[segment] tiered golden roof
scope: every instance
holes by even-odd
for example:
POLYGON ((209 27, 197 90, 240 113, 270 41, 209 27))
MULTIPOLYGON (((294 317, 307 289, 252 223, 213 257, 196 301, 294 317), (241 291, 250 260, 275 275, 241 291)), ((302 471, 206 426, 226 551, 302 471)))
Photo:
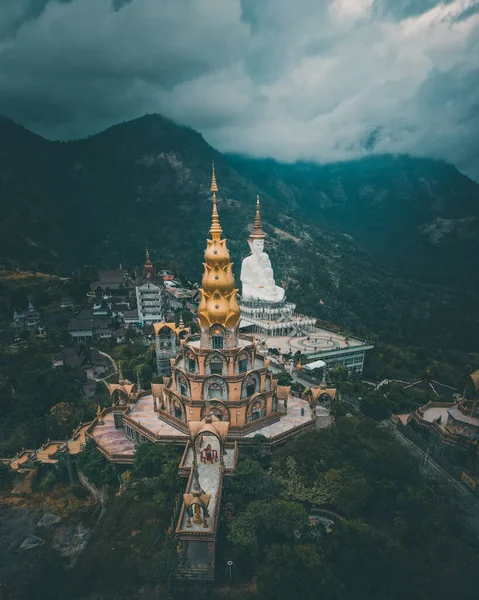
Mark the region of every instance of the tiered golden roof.
POLYGON ((202 280, 201 299, 198 310, 198 319, 201 327, 209 327, 216 323, 226 327, 235 327, 239 324, 240 311, 236 297, 238 290, 236 289, 229 252, 226 246, 226 240, 222 238, 222 230, 217 209, 216 194, 218 190, 213 164, 211 191, 213 195, 212 223, 210 230, 211 239, 207 239, 207 247, 205 253, 204 272, 202 280))

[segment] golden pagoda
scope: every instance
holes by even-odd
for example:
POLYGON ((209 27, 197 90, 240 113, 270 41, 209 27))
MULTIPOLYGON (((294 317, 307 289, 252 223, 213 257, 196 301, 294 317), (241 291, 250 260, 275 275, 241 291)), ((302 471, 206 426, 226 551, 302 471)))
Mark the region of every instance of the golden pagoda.
MULTIPOLYGON (((240 436, 267 423, 279 420, 276 393, 268 366, 269 360, 258 351, 254 337, 238 333, 240 312, 231 261, 219 219, 216 195, 218 188, 213 164, 211 185, 212 201, 212 219, 204 257, 201 296, 198 312, 200 335, 191 335, 182 340, 177 358, 171 361, 171 376, 159 399, 158 412, 160 416, 165 413, 180 426, 179 420, 188 423, 201 421, 209 411, 215 420, 228 421, 230 434, 240 436)), ((257 232, 261 231, 261 221, 259 220, 257 232)))
POLYGON ((198 319, 202 333, 202 340, 207 341, 212 326, 219 326, 225 332, 230 330, 226 338, 231 344, 236 341, 231 333, 236 332, 240 317, 240 311, 236 296, 238 291, 235 287, 235 283, 232 269, 233 265, 226 244, 226 239, 222 239, 222 232, 217 207, 216 193, 218 189, 213 164, 211 190, 213 196, 212 223, 210 229, 211 239, 207 239, 207 247, 205 251, 204 273, 202 278, 201 297, 198 310, 198 319))

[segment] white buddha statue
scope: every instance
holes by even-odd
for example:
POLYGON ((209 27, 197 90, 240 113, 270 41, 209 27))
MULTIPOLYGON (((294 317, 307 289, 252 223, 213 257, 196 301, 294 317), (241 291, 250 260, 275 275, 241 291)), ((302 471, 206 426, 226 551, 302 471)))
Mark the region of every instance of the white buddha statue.
POLYGON ((256 299, 271 302, 281 302, 285 296, 285 290, 275 284, 273 271, 268 254, 264 250, 264 244, 265 234, 262 229, 262 225, 260 215, 260 202, 258 195, 256 207, 256 214, 253 233, 249 236, 248 243, 250 248, 251 254, 242 261, 241 273, 242 291, 242 298, 245 300, 252 300, 256 299))

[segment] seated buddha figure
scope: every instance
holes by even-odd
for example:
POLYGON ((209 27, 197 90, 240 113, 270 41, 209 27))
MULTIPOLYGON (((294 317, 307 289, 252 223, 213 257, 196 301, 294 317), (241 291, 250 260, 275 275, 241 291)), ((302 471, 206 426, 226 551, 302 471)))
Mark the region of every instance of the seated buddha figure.
POLYGON ((251 255, 245 258, 242 262, 241 272, 242 292, 242 299, 249 300, 257 299, 272 302, 281 302, 285 296, 285 290, 276 285, 270 259, 268 255, 264 250, 264 242, 265 234, 263 231, 260 216, 260 205, 258 196, 256 208, 256 216, 253 231, 248 239, 251 255))

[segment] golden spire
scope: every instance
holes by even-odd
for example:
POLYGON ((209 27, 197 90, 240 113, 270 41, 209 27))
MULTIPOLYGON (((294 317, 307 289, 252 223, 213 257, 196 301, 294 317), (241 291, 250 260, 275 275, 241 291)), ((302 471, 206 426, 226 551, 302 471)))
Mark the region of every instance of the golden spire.
POLYGON ((264 239, 266 236, 262 228, 262 225, 260 211, 260 199, 258 194, 256 202, 256 211, 253 231, 250 235, 250 239, 264 239))
POLYGON ((212 179, 210 191, 213 193, 213 201, 212 218, 212 222, 210 230, 210 234, 213 240, 217 240, 221 239, 222 229, 219 221, 219 217, 217 209, 216 192, 218 191, 218 187, 216 181, 214 165, 214 160, 212 163, 212 179))
POLYGON ((212 179, 210 191, 213 193, 218 192, 218 189, 215 176, 214 161, 212 161, 212 179))
POLYGON ((214 324, 219 324, 225 327, 236 327, 239 322, 239 308, 236 297, 238 290, 236 289, 229 252, 226 246, 226 240, 222 238, 222 230, 219 219, 216 202, 216 191, 218 191, 213 163, 211 189, 213 197, 212 224, 210 230, 211 239, 207 240, 207 247, 205 253, 204 272, 202 280, 201 299, 198 309, 198 319, 201 327, 209 328, 214 324))

